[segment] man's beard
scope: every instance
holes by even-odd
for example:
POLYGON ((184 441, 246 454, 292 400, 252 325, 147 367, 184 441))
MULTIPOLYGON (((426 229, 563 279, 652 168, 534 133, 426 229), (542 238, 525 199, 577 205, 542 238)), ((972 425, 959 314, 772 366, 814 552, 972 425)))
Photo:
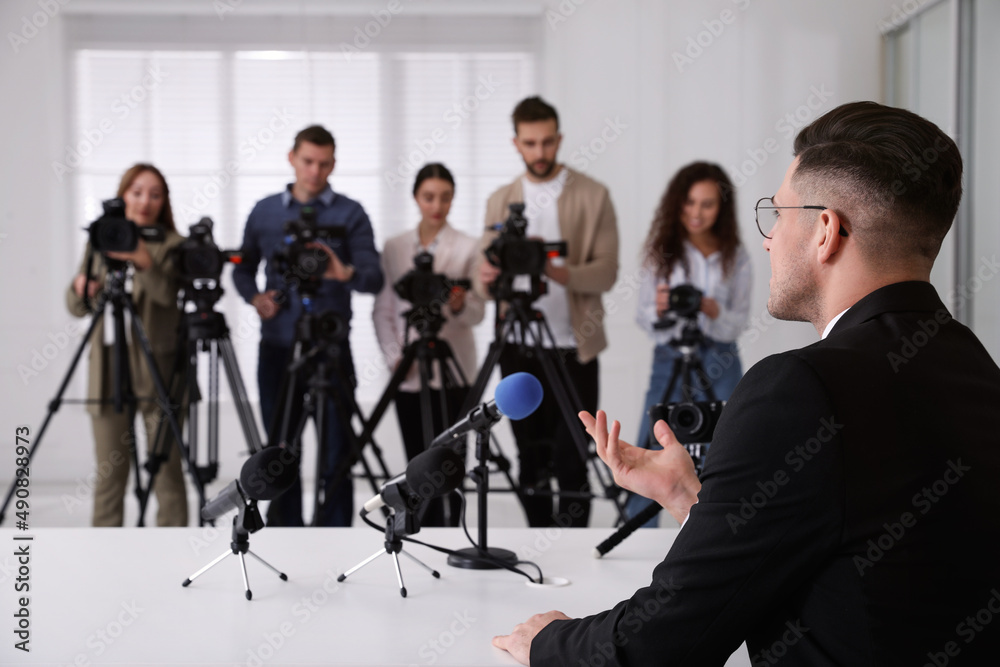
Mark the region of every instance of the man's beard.
POLYGON ((555 166, 555 161, 548 162, 546 161, 539 161, 544 163, 548 166, 544 167, 544 171, 540 171, 536 170, 534 164, 525 163, 528 170, 535 177, 542 179, 547 178, 552 172, 555 166))
POLYGON ((815 322, 821 314, 822 309, 819 300, 818 288, 813 278, 802 262, 791 266, 780 283, 776 283, 771 291, 767 304, 767 311, 778 320, 792 321, 815 322))

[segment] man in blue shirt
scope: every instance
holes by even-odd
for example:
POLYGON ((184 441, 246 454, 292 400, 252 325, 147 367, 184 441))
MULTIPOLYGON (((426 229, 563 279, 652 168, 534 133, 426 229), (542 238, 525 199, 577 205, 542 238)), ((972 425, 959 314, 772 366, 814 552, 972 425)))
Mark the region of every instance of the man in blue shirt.
MULTIPOLYGON (((283 273, 274 260, 275 252, 284 246, 284 226, 287 221, 300 219, 303 206, 314 208, 317 227, 342 227, 346 236, 313 244, 328 255, 329 263, 313 300, 313 313, 332 311, 349 323, 351 316, 351 292, 376 293, 383 287, 383 278, 369 218, 359 203, 333 191, 328 181, 335 164, 335 142, 331 133, 318 124, 299 131, 288 157, 296 178, 283 192, 259 200, 247 220, 242 248, 243 259, 233 272, 235 286, 244 299, 255 307, 263 322, 259 352, 258 379, 262 416, 272 435, 277 432, 271 423, 284 407, 277 404, 279 391, 296 342, 296 325, 304 309, 297 276, 283 273), (261 293, 256 278, 260 260, 266 260, 266 287, 261 293)), ((354 373, 349 342, 346 338, 337 344, 336 355, 343 380, 333 373, 331 395, 325 410, 327 426, 321 449, 321 477, 317 484, 335 483, 332 495, 321 499, 313 524, 327 526, 350 526, 353 513, 353 489, 349 478, 339 481, 330 479, 340 462, 351 454, 346 424, 333 400, 338 395, 346 399, 345 406, 353 401, 354 373)), ((268 524, 278 526, 303 526, 302 491, 298 477, 290 490, 272 502, 268 512, 268 524)), ((306 364, 300 371, 293 393, 289 438, 300 419, 310 364, 306 364)))

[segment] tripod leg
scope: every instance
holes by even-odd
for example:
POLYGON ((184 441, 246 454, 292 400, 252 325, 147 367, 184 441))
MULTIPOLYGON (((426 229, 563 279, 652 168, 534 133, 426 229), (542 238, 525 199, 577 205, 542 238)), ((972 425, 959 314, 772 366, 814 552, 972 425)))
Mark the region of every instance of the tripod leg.
MULTIPOLYGON (((155 439, 147 432, 147 439, 152 438, 149 443, 146 467, 149 477, 140 497, 139 518, 139 526, 145 525, 145 514, 149 498, 153 491, 156 479, 162 465, 168 461, 170 456, 170 448, 167 438, 165 413, 161 410, 155 432, 155 439)), ((181 389, 181 381, 186 378, 189 386, 197 381, 197 341, 182 339, 178 340, 178 348, 175 356, 169 384, 170 400, 183 395, 181 389), (192 364, 192 376, 187 376, 184 371, 185 364, 192 364), (185 351, 188 357, 182 356, 185 351)), ((192 458, 188 462, 189 473, 193 475, 197 473, 197 443, 198 425, 197 394, 196 390, 188 395, 193 396, 189 411, 188 433, 189 437, 189 454, 192 458)), ((182 400, 178 399, 173 405, 181 406, 182 400)))
MULTIPOLYGON (((86 334, 82 338, 74 354, 69 367, 60 384, 55 396, 48 404, 48 410, 28 452, 28 459, 30 463, 41 442, 51 420, 61 405, 64 394, 80 361, 82 354, 90 339, 97 324, 103 316, 106 305, 102 304, 94 314, 86 334)), ((2 524, 8 507, 16 491, 17 478, 15 477, 10 486, 2 506, 0 506, 0 524, 2 524)))
POLYGON ((384 549, 380 549, 360 563, 351 568, 342 574, 338 576, 337 581, 342 582, 353 573, 358 571, 382 555, 388 552, 384 549))
POLYGON ((257 555, 252 551, 248 549, 247 553, 276 574, 278 575, 281 580, 285 581, 289 580, 288 579, 287 575, 278 570, 269 563, 257 555))
POLYGON ((233 553, 231 550, 227 550, 218 557, 200 569, 182 582, 182 586, 186 587, 196 579, 233 553))
POLYGON ((407 597, 407 592, 403 580, 397 552, 392 551, 391 554, 399 586, 400 593, 403 598, 407 597))
MULTIPOLYGON (((196 489, 199 501, 199 507, 203 507, 206 501, 204 485, 199 477, 191 468, 191 456, 185 441, 168 393, 152 353, 151 347, 143 325, 136 313, 130 300, 126 300, 125 304, 132 316, 133 329, 140 344, 140 349, 148 368, 155 387, 161 410, 166 418, 180 452, 184 461, 188 462, 188 470, 196 489)), ((204 524, 199 512, 199 524, 204 524)))
POLYGON ((402 554, 407 557, 427 571, 435 578, 440 578, 440 573, 429 566, 425 563, 408 552, 404 550, 400 550, 402 554))
POLYGON ((220 338, 219 343, 222 359, 242 429, 251 453, 256 453, 262 449, 262 443, 243 380, 232 344, 227 332, 226 337, 220 338))
POLYGON ((496 337, 490 345, 488 353, 472 387, 469 392, 463 405, 460 414, 466 414, 474 408, 482 398, 493 371, 497 365, 509 334, 513 329, 514 322, 513 311, 509 309, 504 318, 496 329, 496 337))
POLYGON ((252 593, 249 586, 248 577, 244 554, 242 552, 238 552, 240 563, 243 583, 245 590, 245 596, 247 600, 252 600, 252 593))
MULTIPOLYGON (((420 381, 420 389, 419 396, 421 416, 425 417, 421 420, 422 424, 422 432, 425 450, 429 447, 434 438, 433 410, 431 396, 431 390, 430 386, 431 374, 429 367, 430 363, 424 350, 422 354, 418 355, 418 366, 420 381)), ((443 423, 446 429, 447 424, 443 423)))

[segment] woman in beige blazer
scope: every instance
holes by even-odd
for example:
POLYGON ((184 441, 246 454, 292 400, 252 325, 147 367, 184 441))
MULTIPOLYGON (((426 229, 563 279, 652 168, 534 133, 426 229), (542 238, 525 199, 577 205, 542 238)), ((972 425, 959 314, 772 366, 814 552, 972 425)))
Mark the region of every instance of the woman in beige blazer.
MULTIPOLYGON (((108 257, 129 262, 132 267, 132 300, 148 336, 160 374, 169 373, 173 367, 180 314, 176 300, 180 284, 174 268, 173 249, 183 241, 174 225, 167 184, 161 172, 150 164, 136 164, 124 173, 116 195, 125 201, 125 217, 141 226, 160 225, 166 234, 163 242, 146 244, 141 238, 135 251, 124 253, 107 252, 108 257)), ((92 522, 94 526, 122 526, 123 506, 132 455, 127 412, 117 413, 109 402, 93 402, 87 406, 92 418, 97 463, 92 522)), ((186 526, 189 519, 179 450, 167 428, 169 459, 156 476, 154 487, 158 503, 157 524, 161 526, 186 526)), ((152 439, 163 416, 156 404, 153 380, 138 345, 129 340, 128 351, 132 381, 148 440, 152 439)), ((104 320, 98 322, 91 337, 88 399, 110 399, 113 391, 111 339, 106 337, 104 320)), ((79 318, 89 314, 84 295, 85 288, 92 303, 100 298, 107 272, 103 256, 94 254, 93 278, 87 283, 86 264, 90 249, 89 242, 80 268, 66 294, 67 309, 79 318)), ((182 412, 175 406, 179 420, 182 412)))
MULTIPOLYGON (((413 194, 422 217, 417 227, 389 239, 382 253, 382 268, 386 279, 384 287, 375 300, 373 315, 376 335, 390 370, 394 370, 401 361, 405 345, 419 336, 413 327, 406 331, 403 313, 411 308, 411 304, 398 296, 394 288, 399 279, 415 267, 414 257, 423 251, 433 254, 433 271, 453 279, 470 279, 478 260, 478 240, 450 226, 447 220, 455 190, 454 177, 443 164, 433 163, 424 166, 416 175, 413 194)), ((476 374, 476 353, 472 327, 483 320, 485 302, 472 291, 455 287, 440 310, 444 318, 438 337, 448 342, 465 379, 471 384, 476 374)), ((423 422, 419 401, 420 381, 417 364, 413 363, 395 399, 396 411, 408 459, 424 451, 423 422)), ((438 434, 451 424, 440 423, 441 401, 445 400, 450 421, 455 421, 466 394, 464 388, 442 392, 440 374, 435 363, 430 383, 434 422, 433 433, 438 434)), ((444 525, 443 503, 433 503, 424 517, 421 525, 444 525)), ((457 512, 452 512, 447 523, 457 526, 457 512)))

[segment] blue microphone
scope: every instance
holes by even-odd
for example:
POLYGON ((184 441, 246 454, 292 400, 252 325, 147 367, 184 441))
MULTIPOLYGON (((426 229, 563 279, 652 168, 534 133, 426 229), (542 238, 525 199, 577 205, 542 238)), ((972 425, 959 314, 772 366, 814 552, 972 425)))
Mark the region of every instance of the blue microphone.
POLYGON ((498 385, 495 391, 494 400, 478 405, 469 412, 467 416, 437 436, 431 444, 431 447, 446 445, 470 431, 488 429, 505 416, 513 420, 520 420, 533 413, 541 403, 543 396, 543 389, 538 379, 529 373, 519 372, 505 377, 498 385))

